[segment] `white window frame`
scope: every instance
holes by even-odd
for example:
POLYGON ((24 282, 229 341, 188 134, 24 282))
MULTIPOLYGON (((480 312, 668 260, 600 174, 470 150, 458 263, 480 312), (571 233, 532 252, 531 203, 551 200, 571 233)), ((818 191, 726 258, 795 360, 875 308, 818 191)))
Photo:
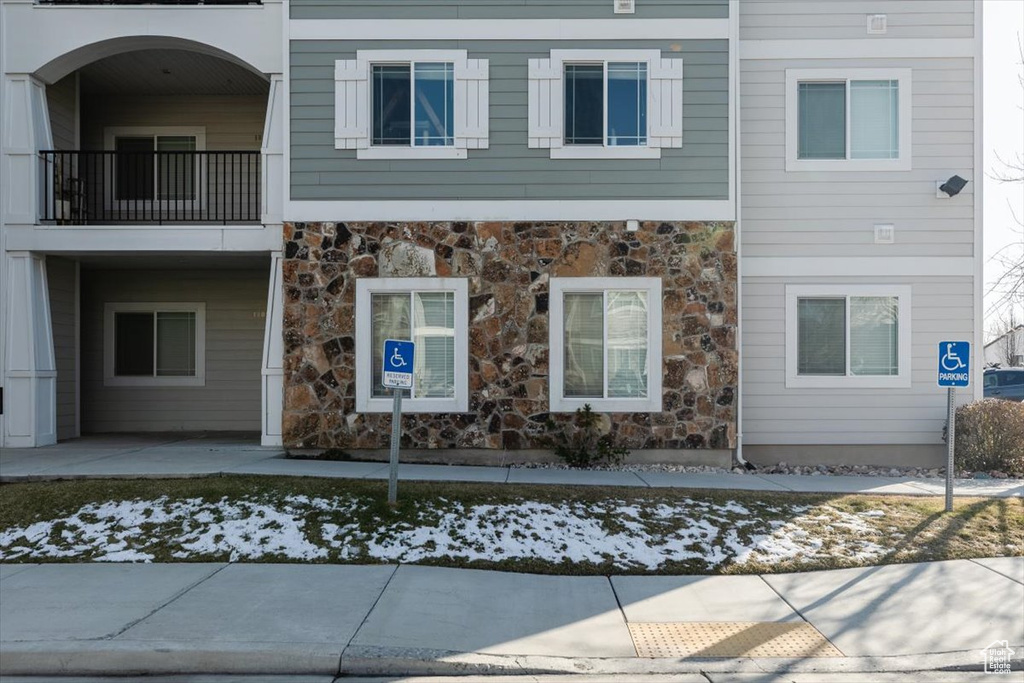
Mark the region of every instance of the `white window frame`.
POLYGON ((660 50, 551 50, 552 67, 557 68, 562 75, 561 87, 564 95, 564 75, 566 63, 575 64, 602 64, 604 83, 603 90, 604 123, 602 125, 602 145, 565 145, 564 110, 561 123, 563 144, 561 148, 551 148, 551 159, 658 159, 662 156, 660 148, 650 146, 650 130, 651 90, 650 77, 653 62, 661 57, 660 50), (648 144, 633 146, 607 146, 607 137, 608 93, 607 88, 607 70, 609 62, 644 62, 647 66, 648 112, 648 129, 645 136, 648 144))
POLYGON ((404 413, 430 413, 467 412, 469 403, 468 364, 468 278, 358 278, 356 282, 355 338, 356 344, 356 413, 383 413, 392 411, 393 398, 372 397, 372 318, 371 295, 381 293, 432 292, 450 292, 454 293, 455 315, 454 323, 455 396, 451 398, 402 398, 402 409, 404 413))
POLYGON ((912 287, 908 285, 787 285, 785 291, 786 301, 786 388, 909 388, 912 382, 911 367, 912 336, 911 297, 912 287), (898 301, 898 374, 893 376, 852 375, 850 371, 850 348, 849 301, 850 297, 895 297, 898 301), (798 375, 798 300, 804 298, 846 298, 846 338, 845 342, 846 376, 798 375))
MULTIPOLYGON (((205 386, 205 319, 206 305, 202 302, 109 302, 104 304, 104 386, 205 386), (115 376, 116 355, 115 342, 115 314, 123 312, 145 312, 149 313, 184 312, 194 313, 196 318, 195 341, 196 375, 187 377, 179 376, 115 376)), ((156 370, 155 358, 157 338, 154 330, 154 374, 156 370)))
POLYGON ((912 88, 911 69, 895 68, 869 69, 838 68, 834 69, 786 69, 786 171, 791 172, 852 171, 912 171, 912 88), (898 159, 849 159, 850 149, 851 104, 850 82, 863 80, 894 80, 898 82, 899 130, 899 142, 898 159), (799 84, 809 82, 841 82, 846 82, 846 159, 798 159, 799 121, 799 84))
POLYGON ((409 159, 468 159, 468 149, 487 149, 489 106, 488 60, 469 59, 467 50, 424 50, 357 50, 355 60, 336 60, 335 117, 336 121, 335 144, 336 149, 356 149, 356 159, 398 160, 409 159), (416 62, 433 62, 452 63, 454 70, 453 146, 383 145, 372 145, 372 68, 379 65, 408 65, 411 69, 416 62), (471 127, 473 132, 467 139, 471 127))
MULTIPOLYGON (((572 412, 588 404, 597 412, 661 412, 663 403, 662 390, 662 279, 655 277, 554 277, 550 279, 549 302, 549 353, 550 359, 549 406, 550 412, 572 412), (577 398, 564 396, 564 294, 583 292, 606 292, 610 290, 619 291, 644 291, 648 297, 648 396, 643 398, 577 398)), ((604 332, 607 337, 607 319, 604 332)))
MULTIPOLYGON (((193 204, 197 211, 206 208, 206 165, 200 162, 201 157, 197 155, 194 173, 195 199, 165 200, 158 199, 155 186, 153 200, 118 200, 116 185, 117 173, 116 164, 111 166, 112 177, 105 184, 105 208, 110 211, 131 212, 142 206, 144 211, 192 211, 193 204)), ((117 137, 153 137, 155 150, 155 138, 166 136, 187 136, 194 137, 196 142, 196 152, 206 151, 206 128, 201 126, 165 126, 161 127, 143 126, 118 126, 104 128, 104 148, 109 151, 115 151, 117 137)), ((154 168, 154 184, 158 177, 154 168)))

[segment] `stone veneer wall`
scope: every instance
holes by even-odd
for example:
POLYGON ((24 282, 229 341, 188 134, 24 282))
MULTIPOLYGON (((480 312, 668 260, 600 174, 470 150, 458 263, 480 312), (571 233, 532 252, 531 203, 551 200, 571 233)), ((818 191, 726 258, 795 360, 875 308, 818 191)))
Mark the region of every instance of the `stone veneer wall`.
MULTIPOLYGON (((737 381, 736 324, 736 264, 733 223, 642 223, 639 232, 626 232, 624 223, 447 222, 443 223, 322 223, 285 224, 284 296, 285 396, 283 427, 286 448, 387 448, 390 436, 390 414, 355 414, 355 279, 376 277, 425 276, 469 277, 469 413, 404 415, 402 447, 516 449, 544 447, 538 439, 548 417, 548 283, 551 276, 661 276, 663 287, 663 412, 610 414, 602 424, 630 449, 735 448, 736 437, 735 401, 737 381)), ((552 414, 556 422, 572 415, 552 414)))

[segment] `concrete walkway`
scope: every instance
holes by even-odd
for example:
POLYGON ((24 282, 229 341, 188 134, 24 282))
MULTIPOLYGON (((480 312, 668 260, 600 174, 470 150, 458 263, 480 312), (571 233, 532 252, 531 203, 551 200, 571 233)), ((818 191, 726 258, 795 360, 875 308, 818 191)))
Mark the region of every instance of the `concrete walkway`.
MULTIPOLYGON (((228 474, 247 474, 375 479, 388 478, 388 464, 379 462, 332 462, 286 459, 281 449, 259 447, 258 436, 218 434, 214 435, 115 435, 80 438, 40 449, 4 449, 0 454, 0 482, 88 478, 168 478, 228 474)), ((813 492, 918 495, 944 495, 944 480, 902 477, 825 476, 604 471, 402 464, 398 476, 406 481, 451 481, 551 485, 586 485, 813 492)), ((954 486, 955 496, 1024 497, 1024 483, 1018 480, 991 480, 957 479, 954 486)))
POLYGON ((420 566, 225 564, 90 564, 0 565, 0 672, 6 675, 259 674, 380 676, 527 673, 626 674, 724 672, 762 674, 766 672, 819 673, 938 670, 953 667, 981 670, 983 647, 1006 640, 1018 671, 1002 680, 1020 680, 1024 642, 1024 558, 1015 557, 759 576, 692 576, 596 577, 546 576, 420 566), (639 658, 631 625, 750 621, 812 626, 841 653, 841 657, 707 657, 697 650, 687 657, 639 658))

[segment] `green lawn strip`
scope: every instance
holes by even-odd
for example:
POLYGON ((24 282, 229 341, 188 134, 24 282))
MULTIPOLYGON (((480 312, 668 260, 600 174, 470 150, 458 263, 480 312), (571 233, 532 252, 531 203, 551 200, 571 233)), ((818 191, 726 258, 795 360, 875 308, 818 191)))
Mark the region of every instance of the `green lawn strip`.
MULTIPOLYGON (((443 518, 451 527, 446 540, 455 549, 447 555, 416 559, 421 564, 555 574, 634 574, 753 573, 795 571, 960 558, 1024 554, 1024 503, 1019 499, 958 498, 953 514, 942 514, 942 498, 596 487, 520 486, 463 483, 401 482, 397 507, 386 505, 386 482, 286 477, 216 476, 175 480, 90 480, 0 485, 0 532, 77 514, 83 506, 114 501, 204 500, 211 519, 160 521, 158 514, 139 525, 141 534, 120 540, 129 548, 143 550, 155 561, 226 561, 232 558, 225 551, 190 551, 182 558, 181 537, 206 523, 222 521, 221 507, 243 501, 260 505, 259 514, 284 511, 301 519, 303 537, 321 554, 305 561, 362 564, 378 561, 365 553, 370 544, 386 544, 404 533, 437 526, 443 518), (781 560, 752 558, 743 563, 728 560, 713 567, 700 558, 669 559, 656 568, 622 565, 630 558, 608 555, 585 561, 558 561, 534 556, 501 557, 501 544, 544 539, 558 545, 563 528, 526 527, 545 506, 568 508, 580 519, 594 520, 607 535, 625 539, 637 527, 657 542, 707 521, 742 542, 773 532, 783 539, 808 537, 822 541, 819 550, 781 560), (470 559, 475 552, 484 550, 476 533, 486 526, 498 541, 490 559, 470 559), (336 502, 339 509, 322 509, 294 502, 295 495, 336 502), (521 506, 482 514, 478 505, 521 506), (679 518, 664 514, 664 505, 686 508, 679 518), (715 508, 731 503, 745 507, 749 514, 715 508), (874 546, 875 555, 859 556, 858 548, 874 546), (621 514, 622 506, 629 506, 636 516, 621 514), (475 518, 480 529, 467 528, 475 518)), ((97 559, 96 549, 76 549, 59 524, 50 531, 49 542, 67 551, 67 557, 28 556, 4 561, 79 561, 97 559)), ((297 561, 287 556, 269 552, 244 561, 297 561)), ((575 542, 568 534, 561 545, 575 542)), ((423 546, 435 551, 432 539, 423 546)))

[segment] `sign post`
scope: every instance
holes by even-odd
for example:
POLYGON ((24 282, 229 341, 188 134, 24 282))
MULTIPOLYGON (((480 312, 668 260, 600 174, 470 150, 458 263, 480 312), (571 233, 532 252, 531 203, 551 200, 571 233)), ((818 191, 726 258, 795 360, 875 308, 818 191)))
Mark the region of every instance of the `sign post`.
POLYGON ((938 354, 938 386, 947 388, 947 455, 945 501, 945 511, 950 512, 953 508, 953 490, 955 438, 955 388, 969 386, 970 376, 970 343, 966 341, 944 341, 939 343, 938 354))
POLYGON ((382 385, 393 390, 393 405, 388 492, 388 503, 393 506, 397 500, 397 487, 401 425, 401 403, 403 390, 411 390, 413 386, 413 374, 415 347, 414 342, 388 339, 384 343, 383 352, 382 385))

